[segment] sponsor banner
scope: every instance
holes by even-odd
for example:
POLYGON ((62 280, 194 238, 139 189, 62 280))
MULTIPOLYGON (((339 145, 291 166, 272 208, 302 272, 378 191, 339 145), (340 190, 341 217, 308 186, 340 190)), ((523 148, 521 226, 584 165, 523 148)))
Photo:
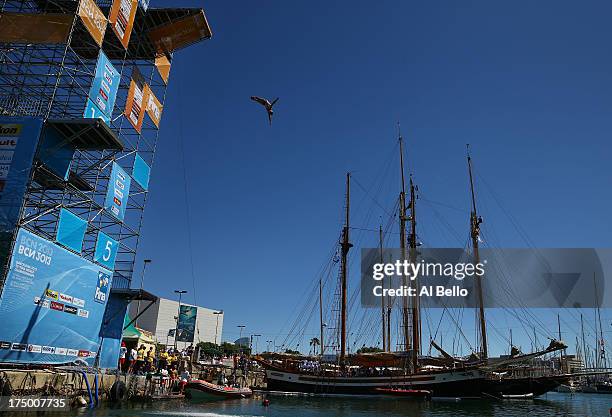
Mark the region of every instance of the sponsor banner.
POLYGON ((9 350, 11 347, 11 342, 5 341, 0 341, 0 350, 9 350))
POLYGON ((88 96, 88 100, 84 114, 85 118, 94 118, 99 117, 103 119, 108 124, 111 119, 120 82, 120 74, 114 67, 110 61, 102 51, 100 51, 97 62, 95 74, 88 96), (97 107, 97 110, 91 106, 97 107), (104 116, 100 116, 100 112, 104 116))
POLYGON ((40 353, 47 354, 55 354, 56 352, 56 347, 47 346, 43 346, 42 348, 42 352, 40 353))
POLYGON ((88 118, 95 119, 97 118, 102 119, 108 126, 110 123, 110 118, 103 113, 94 103, 91 99, 87 99, 86 107, 84 113, 84 118, 88 118))
POLYGON ((114 162, 112 166, 104 207, 112 213, 118 220, 123 221, 125 216, 126 207, 128 202, 131 181, 130 177, 123 168, 114 162))
POLYGON ((63 311, 64 307, 64 305, 65 304, 53 301, 50 304, 50 308, 54 310, 61 311, 63 311))
POLYGON ((83 241, 87 227, 87 221, 74 214, 68 210, 64 209, 60 209, 60 215, 57 229, 56 240, 64 246, 75 251, 76 253, 81 253, 83 241))
POLYGON ((128 47, 131 34, 138 4, 138 0, 114 0, 110 11, 109 22, 113 30, 121 42, 121 43, 126 50, 128 47))
POLYGON ((140 133, 141 131, 144 118, 144 112, 143 108, 144 100, 144 91, 132 78, 126 102, 126 107, 124 113, 127 118, 137 132, 140 133))
POLYGON ((31 118, 0 117, 0 232, 12 232, 19 218, 22 202, 30 174, 34 156, 42 128, 42 119, 31 118))
POLYGON ((171 67, 171 62, 165 54, 160 56, 155 59, 155 66, 157 70, 165 84, 168 84, 171 67))
POLYGON ((148 32, 148 36, 156 48, 158 55, 164 54, 168 54, 202 40, 210 38, 212 34, 204 13, 203 12, 185 17, 157 27, 148 32))
POLYGON ((67 355, 67 348, 57 347, 55 353, 57 355, 67 355))
POLYGON ((49 44, 66 43, 74 20, 74 15, 70 14, 36 13, 11 13, 5 12, 0 14, 0 43, 12 43, 49 44))
POLYGON ((84 307, 85 303, 85 301, 81 299, 74 297, 73 298, 73 304, 77 306, 78 307, 84 307))
POLYGON ((67 349, 66 355, 69 356, 78 356, 79 352, 79 350, 75 349, 67 349))
POLYGON ((68 305, 64 305, 64 309, 63 311, 70 314, 77 314, 77 310, 78 310, 76 307, 68 305))
POLYGON ((79 308, 77 313, 79 317, 89 318, 89 311, 82 309, 79 308))
POLYGON ((26 351, 28 346, 27 344, 19 343, 12 343, 11 348, 12 351, 26 351))
POLYGON ((97 5, 94 0, 81 0, 79 4, 78 14, 86 28, 98 46, 101 48, 108 22, 105 15, 97 5))
POLYGON ((177 328, 178 330, 178 334, 176 340, 183 342, 193 342, 194 338, 197 315, 197 307, 193 306, 185 305, 181 305, 177 328))
POLYGON ((28 349, 27 351, 31 353, 41 353, 42 351, 42 346, 38 345, 34 345, 30 344, 29 346, 28 344, 28 349))
MULTIPOLYGON (((67 346, 72 348, 72 356, 77 356, 78 350, 97 351, 100 341, 100 330, 108 296, 110 291, 112 272, 24 229, 20 229, 17 234, 0 306, 0 340, 13 341, 12 350, 0 350, 0 361, 17 363, 28 362, 53 364, 66 362, 59 356, 62 352, 56 349, 56 354, 34 353, 20 348, 16 350, 15 345, 35 345, 55 347, 67 346), (88 314, 80 314, 76 302, 80 300, 88 306, 88 314), (49 308, 42 308, 41 302, 49 301, 49 308), (38 304, 23 300, 35 300, 39 297, 38 304), (70 297, 74 300, 72 304, 64 300, 70 297), (104 278, 104 285, 100 285, 100 276, 104 278)), ((93 357, 85 359, 89 365, 93 365, 93 357)))
POLYGON ((60 294, 59 297, 60 300, 65 303, 73 303, 73 297, 65 294, 60 294))
POLYGON ((111 238, 102 232, 100 231, 98 235, 94 256, 94 260, 110 270, 114 270, 115 261, 117 253, 119 246, 119 242, 111 238))
POLYGON ((157 98, 149 86, 145 84, 144 93, 144 97, 146 105, 146 112, 149 116, 158 129, 160 124, 163 109, 163 105, 161 103, 157 98))

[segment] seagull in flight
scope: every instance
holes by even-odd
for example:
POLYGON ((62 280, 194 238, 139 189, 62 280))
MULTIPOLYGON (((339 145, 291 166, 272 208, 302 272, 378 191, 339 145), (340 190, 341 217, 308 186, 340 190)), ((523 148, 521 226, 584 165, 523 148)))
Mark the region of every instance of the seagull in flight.
POLYGON ((251 96, 250 99, 264 106, 267 112, 270 125, 272 124, 272 117, 274 113, 273 111, 273 107, 278 100, 279 98, 274 99, 271 103, 268 99, 267 99, 255 96, 251 96))

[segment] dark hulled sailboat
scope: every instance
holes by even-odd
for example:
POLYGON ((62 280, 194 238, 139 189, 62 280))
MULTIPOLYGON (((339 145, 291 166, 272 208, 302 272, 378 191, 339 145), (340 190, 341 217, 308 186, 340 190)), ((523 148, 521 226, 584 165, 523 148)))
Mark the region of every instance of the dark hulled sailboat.
MULTIPOLYGON (((421 356, 421 323, 419 297, 404 297, 401 309, 401 337, 405 349, 401 352, 390 352, 390 305, 385 306, 384 297, 381 306, 383 344, 385 352, 379 353, 347 356, 347 296, 348 254, 352 246, 350 242, 350 195, 351 175, 347 172, 346 185, 345 218, 340 243, 340 336, 339 357, 334 365, 317 362, 317 366, 302 367, 301 358, 276 354, 257 358, 266 369, 267 389, 273 391, 337 394, 383 394, 387 388, 428 391, 432 397, 487 398, 520 398, 542 395, 568 380, 568 375, 544 375, 536 376, 504 372, 505 367, 565 348, 561 342, 553 341, 547 349, 527 355, 517 354, 504 362, 490 365, 488 359, 485 312, 480 277, 476 284, 476 288, 479 306, 477 310, 478 324, 478 353, 467 360, 453 357, 432 341, 432 346, 441 353, 442 357, 421 356)), ((400 154, 401 188, 399 199, 400 246, 402 260, 406 258, 408 248, 411 262, 415 262, 418 243, 416 231, 416 187, 410 175, 409 182, 409 200, 406 204, 406 196, 402 139, 400 134, 399 143, 400 154)), ((478 215, 473 183, 471 158, 468 153, 468 164, 471 192, 470 232, 475 263, 479 262, 479 237, 482 218, 478 215)), ((319 296, 321 324, 321 344, 323 340, 322 290, 319 282, 319 296)), ((409 283, 404 280, 403 285, 418 287, 416 280, 409 283)), ((381 228, 381 250, 382 254, 382 232, 381 228)))

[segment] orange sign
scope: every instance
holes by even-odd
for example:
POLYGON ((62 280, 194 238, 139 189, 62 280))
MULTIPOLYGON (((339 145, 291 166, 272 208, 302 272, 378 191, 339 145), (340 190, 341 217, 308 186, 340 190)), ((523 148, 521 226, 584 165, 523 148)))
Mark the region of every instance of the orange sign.
POLYGON ((108 22, 104 14, 97 5, 94 0, 81 0, 79 4, 78 14, 83 22, 83 23, 99 47, 101 48, 108 22))
POLYGON ((125 111, 124 113, 136 131, 140 134, 144 118, 143 104, 146 98, 144 96, 149 87, 145 84, 145 89, 141 89, 133 79, 130 81, 130 88, 129 88, 125 111))
POLYGON ((123 45, 127 50, 131 34, 138 5, 138 0, 114 0, 110 11, 109 22, 115 33, 123 45))
POLYGON ((24 13, 0 13, 0 43, 7 43, 16 42, 37 44, 52 43, 66 43, 74 20, 74 16, 67 14, 46 14, 24 13))
POLYGON ((144 89, 144 94, 146 106, 145 108, 147 113, 157 128, 159 128, 163 107, 160 102, 147 84, 145 84, 144 89))
POLYGON ((155 59, 155 65, 157 70, 165 84, 168 83, 171 66, 171 62, 165 54, 155 59))
POLYGON ((200 13, 177 20, 151 30, 148 35, 152 43, 154 44, 158 54, 166 53, 170 53, 212 36, 211 29, 202 10, 200 13))

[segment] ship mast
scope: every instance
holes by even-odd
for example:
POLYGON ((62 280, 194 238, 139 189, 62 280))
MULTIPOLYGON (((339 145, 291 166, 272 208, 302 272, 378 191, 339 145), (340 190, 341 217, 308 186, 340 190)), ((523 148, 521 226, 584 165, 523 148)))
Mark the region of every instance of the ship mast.
POLYGON ((320 353, 322 359, 324 352, 324 333, 323 312, 323 308, 322 301, 323 303, 322 286, 322 280, 320 277, 319 284, 319 302, 320 310, 319 308, 320 318, 320 353))
MULTIPOLYGON (((381 298, 381 303, 382 325, 382 348, 384 352, 388 351, 387 347, 386 326, 386 318, 385 299, 384 294, 381 298)), ((381 265, 384 263, 383 258, 383 236, 382 225, 379 225, 379 240, 380 260, 381 265)), ((382 288, 384 291, 384 278, 381 282, 382 288)))
MULTIPOLYGON (((400 166, 401 172, 401 190, 399 200, 400 241, 400 247, 401 261, 403 262, 406 258, 406 222, 407 218, 406 213, 406 204, 405 181, 404 171, 403 150, 403 139, 400 131, 399 136, 400 166)), ((409 328, 408 314, 409 310, 407 297, 403 297, 402 316, 402 321, 404 344, 404 349, 407 353, 410 350, 411 344, 409 328)), ((402 286, 407 288, 407 278, 404 274, 402 278, 402 286)))
MULTIPOLYGON (((417 292, 416 295, 412 299, 412 346, 413 344, 412 357, 413 371, 418 370, 418 359, 421 348, 421 331, 420 312, 419 283, 418 276, 414 276, 413 285, 417 292)), ((416 260, 417 253, 416 249, 418 245, 416 231, 416 188, 413 182, 411 174, 410 179, 410 200, 409 205, 411 214, 410 217, 411 233, 409 238, 410 254, 410 262, 416 265, 417 259, 416 260)))
POLYGON ((346 338, 347 332, 346 328, 347 322, 347 279, 348 267, 347 256, 350 249, 353 245, 349 241, 349 232, 350 194, 350 173, 346 173, 346 184, 345 223, 342 234, 341 253, 341 341, 340 364, 343 368, 346 363, 346 347, 347 343, 346 338))
MULTIPOLYGON (((467 146, 468 153, 467 157, 469 173, 471 196, 472 206, 470 220, 471 237, 472 239, 474 264, 480 263, 479 252, 479 245, 480 225, 482 222, 482 218, 478 216, 477 212, 475 194, 473 180, 471 158, 469 152, 469 143, 467 146)), ((482 287, 482 277, 476 276, 475 278, 479 309, 478 310, 478 317, 480 326, 480 340, 481 360, 488 361, 487 335, 486 330, 485 311, 484 307, 482 287)))

